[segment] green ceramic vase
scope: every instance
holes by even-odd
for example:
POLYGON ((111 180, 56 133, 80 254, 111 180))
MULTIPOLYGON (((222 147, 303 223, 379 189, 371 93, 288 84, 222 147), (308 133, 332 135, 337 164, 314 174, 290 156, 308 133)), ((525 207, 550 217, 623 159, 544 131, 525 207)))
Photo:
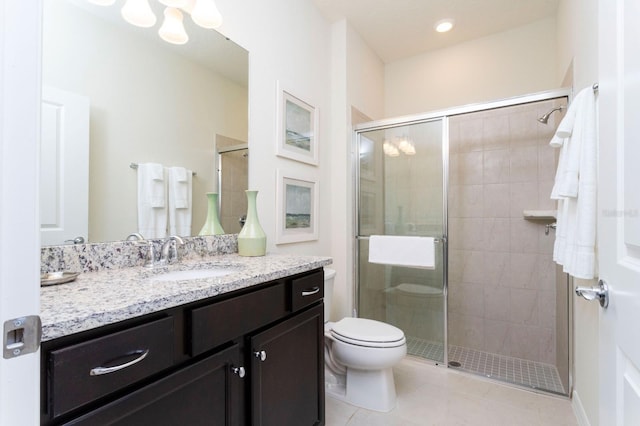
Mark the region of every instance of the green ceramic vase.
POLYGON ((266 234, 261 226, 257 215, 256 202, 258 191, 245 190, 247 197, 247 212, 245 224, 238 235, 238 254, 241 256, 264 256, 266 253, 266 234))
POLYGON ((220 235, 225 233, 225 232, 221 225, 219 220, 218 207, 218 193, 206 193, 207 199, 208 210, 207 211, 207 217, 203 227, 199 233, 200 236, 207 235, 220 235))

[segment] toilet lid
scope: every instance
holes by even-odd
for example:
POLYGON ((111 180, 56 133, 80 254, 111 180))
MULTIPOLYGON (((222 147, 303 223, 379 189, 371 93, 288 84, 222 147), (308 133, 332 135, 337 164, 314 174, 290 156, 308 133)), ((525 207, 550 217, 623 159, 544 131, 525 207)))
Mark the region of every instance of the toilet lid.
POLYGON ((395 347, 400 346, 406 343, 404 333, 396 327, 382 322, 368 319, 358 318, 344 318, 333 325, 331 333, 333 337, 344 342, 363 346, 376 347, 395 347))

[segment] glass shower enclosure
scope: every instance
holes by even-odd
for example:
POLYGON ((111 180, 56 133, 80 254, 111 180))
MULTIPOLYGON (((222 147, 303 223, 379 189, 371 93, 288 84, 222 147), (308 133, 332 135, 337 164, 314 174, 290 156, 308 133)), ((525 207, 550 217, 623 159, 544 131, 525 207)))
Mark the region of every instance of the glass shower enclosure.
POLYGON ((559 152, 548 145, 566 109, 569 90, 559 90, 397 119, 365 123, 356 126, 355 135, 357 158, 355 170, 355 278, 354 299, 357 316, 386 322, 404 330, 408 353, 440 364, 525 387, 566 395, 571 391, 571 330, 569 323, 571 303, 569 278, 553 262, 555 203, 549 199, 559 152), (432 270, 377 264, 368 262, 369 238, 373 235, 426 236, 435 238, 436 267, 432 270))
POLYGON ((446 270, 446 216, 445 171, 446 137, 445 121, 441 118, 422 122, 365 131, 358 134, 359 161, 358 174, 358 198, 357 242, 358 248, 357 274, 360 285, 358 295, 359 317, 378 319, 401 328, 406 334, 409 354, 420 353, 433 360, 445 363, 446 326, 444 322, 446 270), (371 235, 422 236, 433 237, 435 241, 436 268, 432 270, 368 263, 369 239, 371 235))

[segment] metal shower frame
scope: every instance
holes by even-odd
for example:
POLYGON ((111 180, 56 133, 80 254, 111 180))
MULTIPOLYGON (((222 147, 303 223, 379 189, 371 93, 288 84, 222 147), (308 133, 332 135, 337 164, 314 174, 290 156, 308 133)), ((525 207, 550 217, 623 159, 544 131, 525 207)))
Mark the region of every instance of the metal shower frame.
MULTIPOLYGON (((442 154, 443 186, 443 235, 441 236, 443 245, 443 302, 444 330, 443 366, 448 367, 448 218, 449 162, 449 118, 453 116, 530 103, 566 97, 570 104, 573 94, 572 88, 562 88, 482 103, 472 104, 424 113, 380 120, 359 124, 353 127, 351 152, 353 153, 352 159, 353 217, 353 278, 352 313, 357 317, 360 301, 359 274, 358 270, 360 249, 358 242, 361 238, 358 234, 359 226, 360 172, 359 168, 360 134, 366 132, 424 123, 431 121, 442 120, 442 154)), ((569 360, 569 386, 568 393, 570 396, 573 388, 573 347, 572 324, 572 303, 569 303, 569 340, 568 344, 569 360)))

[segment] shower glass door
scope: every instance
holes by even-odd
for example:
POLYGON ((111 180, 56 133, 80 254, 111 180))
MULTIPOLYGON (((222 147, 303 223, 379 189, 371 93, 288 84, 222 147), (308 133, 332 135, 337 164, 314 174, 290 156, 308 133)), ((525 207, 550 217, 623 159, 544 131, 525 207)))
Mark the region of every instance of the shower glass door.
POLYGON ((359 317, 385 321, 403 330, 407 339, 409 353, 440 362, 444 362, 445 325, 446 223, 446 211, 444 187, 446 142, 445 121, 441 119, 356 131, 359 158, 357 172, 357 282, 356 304, 359 317), (431 270, 368 263, 369 239, 370 235, 427 236, 436 238, 436 268, 431 270))

